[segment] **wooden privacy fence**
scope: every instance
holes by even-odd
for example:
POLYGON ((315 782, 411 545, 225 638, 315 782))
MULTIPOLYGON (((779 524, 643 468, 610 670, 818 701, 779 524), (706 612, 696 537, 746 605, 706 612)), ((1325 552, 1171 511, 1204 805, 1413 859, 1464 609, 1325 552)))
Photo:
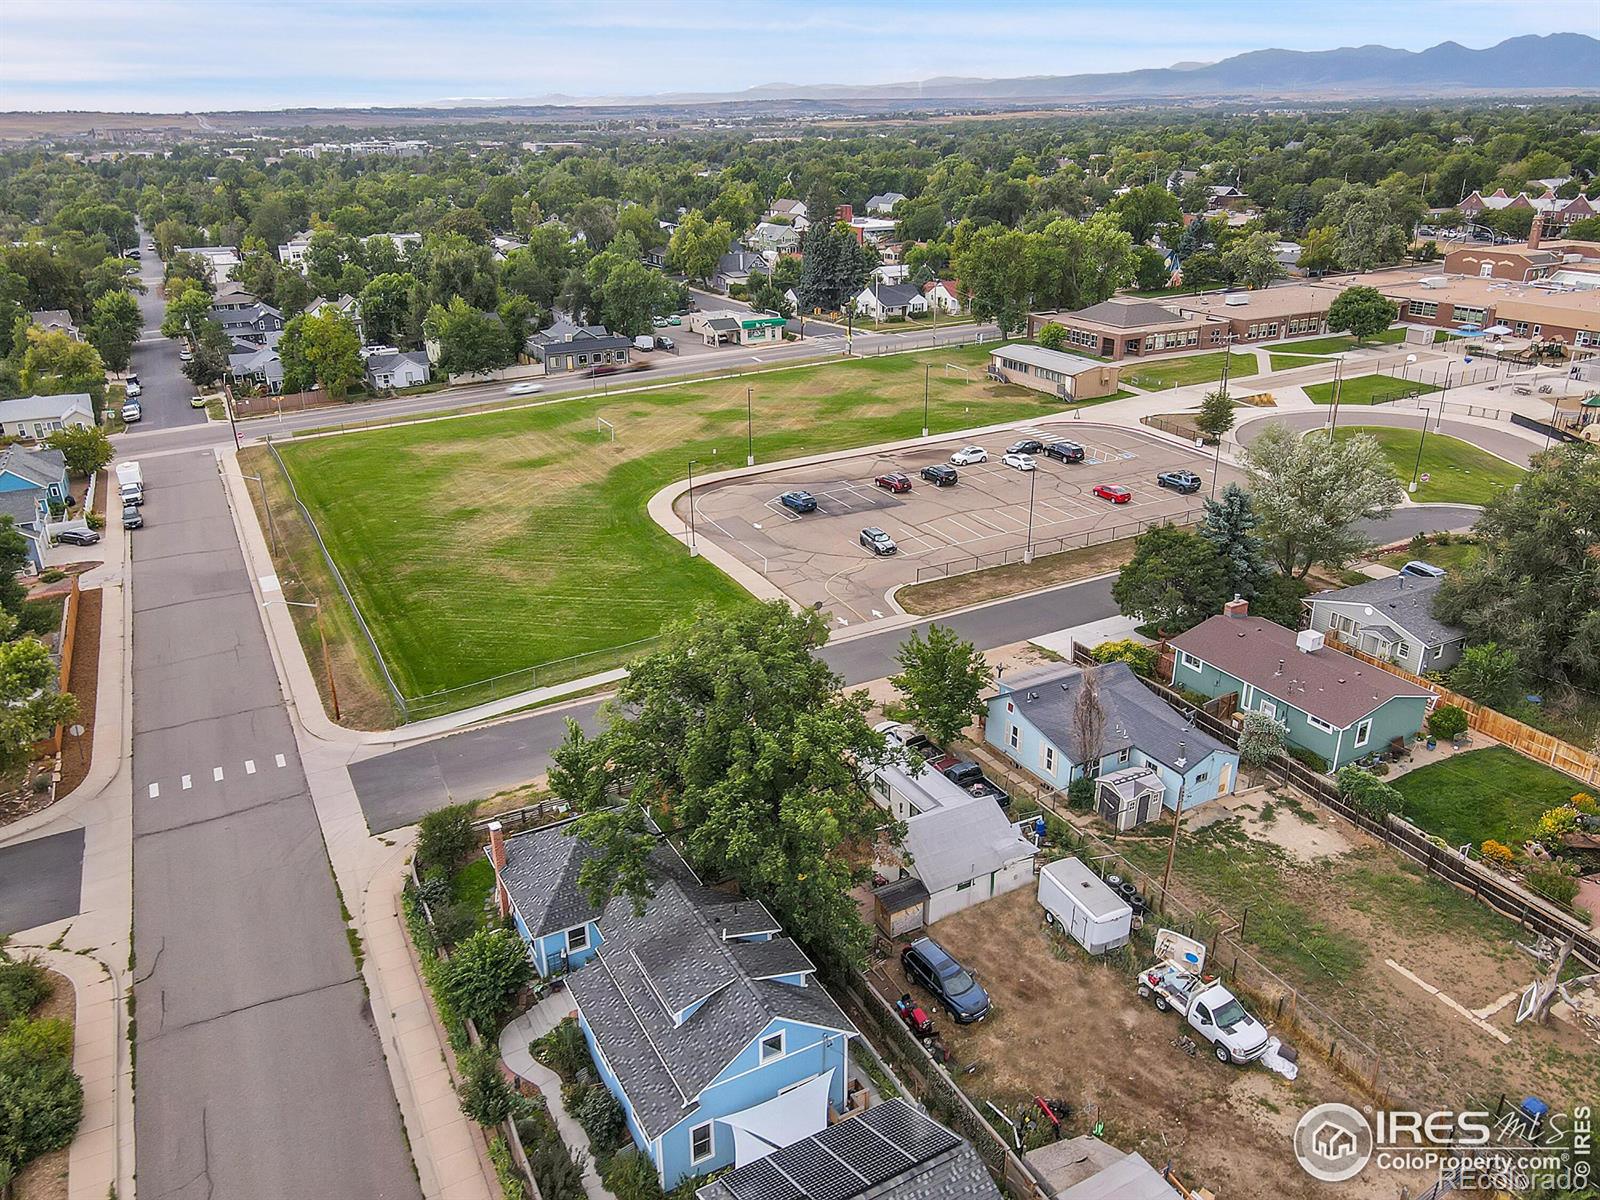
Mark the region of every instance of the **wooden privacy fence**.
MULTIPOLYGON (((75 650, 80 590, 78 577, 73 575, 64 606, 59 650, 60 664, 57 690, 65 694, 68 690, 75 650)), ((57 723, 49 743, 53 753, 59 755, 63 747, 64 727, 57 723)))
POLYGON ((1459 706, 1466 712, 1470 728, 1496 740, 1523 755, 1560 771, 1587 785, 1600 785, 1600 757, 1488 707, 1479 704, 1429 679, 1413 674, 1394 664, 1357 649, 1329 636, 1326 642, 1347 654, 1431 691, 1441 703, 1459 706))

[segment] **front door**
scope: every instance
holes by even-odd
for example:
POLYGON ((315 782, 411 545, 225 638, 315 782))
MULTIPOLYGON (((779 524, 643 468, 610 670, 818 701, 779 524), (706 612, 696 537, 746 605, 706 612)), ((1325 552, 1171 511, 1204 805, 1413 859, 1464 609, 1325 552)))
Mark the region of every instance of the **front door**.
POLYGON ((1225 761, 1222 765, 1219 773, 1218 782, 1218 795, 1222 795, 1227 794, 1231 781, 1232 763, 1225 761))

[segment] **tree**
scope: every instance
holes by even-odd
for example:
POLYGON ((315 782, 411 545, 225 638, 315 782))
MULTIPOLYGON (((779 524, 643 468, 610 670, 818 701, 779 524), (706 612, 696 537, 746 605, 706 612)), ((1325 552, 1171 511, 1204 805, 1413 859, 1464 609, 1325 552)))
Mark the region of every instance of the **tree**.
POLYGON ((118 290, 105 292, 96 302, 86 327, 86 337, 99 353, 106 367, 115 372, 126 371, 130 360, 132 347, 141 334, 143 322, 138 303, 130 293, 118 290))
POLYGON ((802 244, 803 257, 801 278, 796 289, 803 305, 808 308, 842 312, 852 304, 864 285, 871 269, 871 262, 865 250, 849 229, 819 220, 808 229, 802 244))
POLYGON ((1359 183, 1347 183, 1326 196, 1317 218, 1318 224, 1335 230, 1339 261, 1346 270, 1366 271, 1387 262, 1399 262, 1409 240, 1409 229, 1422 208, 1414 196, 1402 197, 1386 190, 1359 183))
POLYGON ((501 281, 503 288, 526 296, 542 309, 548 311, 554 306, 564 280, 573 263, 573 250, 570 230, 558 223, 538 225, 529 232, 527 246, 510 251, 501 267, 501 281))
POLYGON ((1170 275, 1166 257, 1159 251, 1147 245, 1138 245, 1133 248, 1134 262, 1134 283, 1140 290, 1155 290, 1165 287, 1169 281, 1170 275))
POLYGON ((160 329, 162 336, 175 339, 185 337, 204 320, 209 319, 212 302, 212 295, 196 281, 185 279, 177 286, 168 286, 163 320, 160 329))
POLYGON ((613 333, 634 337, 652 330, 652 318, 664 307, 663 278, 659 273, 646 267, 636 259, 630 258, 610 264, 599 284, 600 312, 604 325, 613 333))
POLYGON ((104 430, 98 427, 69 426, 51 433, 47 439, 47 446, 62 452, 68 470, 75 475, 86 476, 92 475, 108 464, 114 456, 114 450, 104 430))
POLYGON ((1580 218, 1568 227, 1567 236, 1571 240, 1600 241, 1600 216, 1580 218))
POLYGON ((1223 257, 1230 274, 1255 289, 1263 288, 1286 274, 1285 269, 1278 260, 1274 235, 1265 231, 1258 231, 1237 242, 1223 257))
POLYGON ((915 630, 900 646, 895 657, 902 671, 889 679, 902 697, 907 720, 941 746, 955 739, 985 708, 983 693, 990 683, 993 675, 980 650, 947 627, 932 623, 925 639, 915 630))
POLYGON ((463 1050, 458 1057, 458 1065, 462 1078, 457 1090, 461 1111, 472 1120, 488 1130, 498 1126, 510 1116, 516 1103, 515 1095, 500 1069, 498 1051, 492 1042, 463 1050))
POLYGON ((363 365, 360 356, 360 337, 351 321, 342 313, 329 306, 317 314, 299 316, 304 356, 315 377, 331 397, 339 397, 363 375, 363 365))
POLYGON ((1518 700, 1521 687, 1521 670, 1515 653, 1491 641, 1468 647, 1448 677, 1451 688, 1487 707, 1503 710, 1518 700))
POLYGON ((473 805, 461 803, 434 810, 423 817, 420 823, 415 855, 418 865, 426 869, 439 868, 452 872, 478 845, 477 837, 472 827, 473 805))
POLYGON ((1094 764, 1099 760, 1105 749, 1106 711, 1099 692, 1100 670, 1099 665, 1089 665, 1081 669, 1078 691, 1074 697, 1069 733, 1071 744, 1069 748, 1079 772, 1079 778, 1087 779, 1094 764))
POLYGON ((1027 234, 997 226, 986 226, 974 232, 952 257, 952 269, 970 294, 971 314, 976 321, 997 323, 1003 335, 1025 328, 1033 303, 1032 280, 1036 269, 1030 253, 1032 242, 1027 234))
POLYGON ((1268 765, 1284 752, 1288 733, 1288 727, 1265 712, 1252 710, 1245 713, 1238 744, 1241 761, 1252 768, 1260 768, 1268 765))
POLYGON ((47 332, 30 325, 26 332, 26 346, 21 359, 19 386, 25 394, 52 395, 83 392, 90 394, 97 416, 105 394, 105 366, 98 351, 90 344, 78 342, 62 331, 47 332))
POLYGON ((1036 340, 1040 347, 1060 351, 1065 343, 1067 331, 1064 325, 1057 322, 1052 321, 1044 324, 1037 333, 1036 340))
POLYGON ((1371 544, 1360 523, 1387 516, 1404 497, 1400 485, 1378 442, 1368 434, 1333 440, 1321 431, 1301 436, 1282 422, 1272 422, 1242 454, 1255 509, 1260 518, 1262 535, 1268 554, 1282 573, 1303 578, 1316 563, 1340 566, 1371 544))
POLYGON ((1150 528, 1136 539, 1132 558, 1122 569, 1111 590, 1121 612, 1170 635, 1184 631, 1217 612, 1228 597, 1228 572, 1212 545, 1197 534, 1166 524, 1150 528))
POLYGON ((1600 565, 1594 556, 1595 531, 1600 528, 1600 449, 1589 443, 1573 443, 1535 454, 1529 471, 1517 488, 1504 490, 1489 501, 1474 528, 1484 552, 1463 570, 1447 575, 1436 596, 1434 610, 1438 618, 1465 629, 1470 641, 1492 641, 1512 652, 1530 676, 1600 692, 1600 565))
POLYGON ((1121 226, 1137 244, 1144 244, 1161 225, 1175 225, 1181 221, 1182 214, 1178 198, 1161 185, 1155 183, 1133 189, 1116 198, 1111 205, 1111 210, 1121 226))
MULTIPOLYGON (((615 700, 606 734, 623 799, 620 810, 641 820, 653 810, 681 840, 686 857, 704 879, 731 879, 768 905, 789 932, 819 956, 839 964, 863 961, 870 934, 849 891, 865 874, 852 852, 874 842, 885 817, 868 792, 869 777, 890 757, 883 738, 869 725, 866 693, 845 694, 840 680, 814 653, 826 640, 827 627, 821 615, 772 602, 719 610, 704 606, 666 631, 656 652, 635 663, 615 700)), ((636 842, 608 797, 604 808, 585 810, 573 824, 575 835, 633 865, 587 882, 592 902, 627 893, 642 901, 649 842, 636 842)))
POLYGON ((1427 719, 1427 728, 1431 736, 1442 741, 1452 741, 1466 732, 1469 723, 1467 713, 1461 706, 1453 704, 1440 704, 1427 719))
POLYGON ((1227 392, 1220 387, 1205 395, 1195 418, 1195 426, 1213 442, 1219 440, 1222 434, 1233 428, 1236 420, 1236 405, 1227 392))
POLYGON ((1304 623, 1305 611, 1303 600, 1313 589, 1303 580, 1276 573, 1268 573, 1259 585, 1250 600, 1252 614, 1292 630, 1299 630, 1304 623))
POLYGON ((200 327, 200 335, 196 342, 191 359, 182 365, 182 372, 198 390, 204 390, 213 386, 222 378, 229 368, 228 342, 220 327, 216 322, 208 320, 200 327))
POLYGON ((1203 514, 1195 532, 1211 546, 1224 569, 1226 592, 1251 600, 1270 573, 1263 557, 1262 539, 1257 532, 1260 524, 1249 493, 1234 482, 1224 486, 1218 498, 1204 500, 1203 514))
POLYGON ((474 373, 493 371, 508 365, 515 359, 515 350, 510 346, 505 329, 497 314, 479 311, 458 295, 446 305, 436 305, 430 310, 424 325, 425 333, 440 344, 439 369, 447 374, 474 373))
POLYGON ((725 221, 709 222, 703 213, 693 210, 684 216, 669 240, 667 258, 668 266, 692 281, 704 284, 711 278, 722 255, 728 252, 732 239, 732 231, 725 221))
POLYGON ((525 944, 516 933, 506 929, 493 928, 479 930, 460 942, 440 973, 440 986, 448 1003, 460 1017, 473 1022, 484 1037, 492 1039, 509 1013, 517 993, 533 977, 534 967, 525 944))
POLYGON ((366 336, 371 344, 416 347, 418 331, 411 324, 411 293, 417 282, 411 273, 386 273, 375 276, 359 293, 360 312, 366 336))
POLYGON ((1359 343, 1387 329, 1398 317, 1398 307, 1375 288, 1364 286, 1354 286, 1345 289, 1331 302, 1327 317, 1327 328, 1334 332, 1349 332, 1359 343))
POLYGON ((1300 241, 1301 251, 1296 265, 1310 275, 1321 275, 1339 267, 1337 242, 1338 238, 1337 231, 1330 228, 1319 228, 1307 231, 1300 241))
POLYGON ((58 670, 45 643, 30 636, 12 639, 17 627, 17 618, 7 611, 0 614, 0 770, 15 770, 31 760, 35 743, 48 735, 56 726, 69 720, 78 713, 75 697, 57 690, 58 670))

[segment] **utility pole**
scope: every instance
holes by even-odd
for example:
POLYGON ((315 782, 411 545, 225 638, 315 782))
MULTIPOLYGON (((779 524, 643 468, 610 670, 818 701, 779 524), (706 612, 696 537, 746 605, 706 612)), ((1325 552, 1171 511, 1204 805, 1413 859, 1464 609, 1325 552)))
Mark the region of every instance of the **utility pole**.
POLYGON ((278 549, 278 540, 276 534, 274 513, 268 499, 263 478, 259 475, 250 475, 241 473, 243 478, 253 480, 259 484, 262 495, 262 507, 267 514, 274 554, 278 549))
POLYGON ((1179 753, 1174 765, 1179 773, 1180 783, 1166 862, 1161 885, 1161 905, 1164 913, 1168 900, 1168 887, 1174 860, 1183 811, 1184 785, 1185 781, 1184 772, 1186 766, 1185 741, 1180 740, 1179 753))
POLYGON ((753 450, 753 387, 747 385, 747 466, 753 466, 755 461, 753 450))
POLYGON ((929 422, 929 382, 931 370, 931 363, 925 363, 924 404, 924 421, 921 434, 925 438, 929 436, 930 429, 929 422))
POLYGON ((693 467, 698 460, 691 457, 688 461, 688 490, 689 512, 689 554, 691 558, 696 557, 698 553, 695 532, 695 517, 693 467))
POLYGON ((1024 558, 1024 563, 1031 563, 1033 559, 1033 547, 1032 543, 1034 519, 1034 500, 1036 487, 1037 467, 1029 472, 1030 489, 1029 494, 1027 541, 1024 558))
POLYGON ((1336 428, 1342 383, 1342 373, 1343 359, 1335 359, 1335 371, 1333 383, 1332 410, 1329 427, 1330 441, 1336 428))
POLYGON ((1408 489, 1409 494, 1415 494, 1419 487, 1420 467, 1427 432, 1428 416, 1425 406, 1418 402, 1422 412, 1422 421, 1417 454, 1414 466, 1413 478, 1408 489))

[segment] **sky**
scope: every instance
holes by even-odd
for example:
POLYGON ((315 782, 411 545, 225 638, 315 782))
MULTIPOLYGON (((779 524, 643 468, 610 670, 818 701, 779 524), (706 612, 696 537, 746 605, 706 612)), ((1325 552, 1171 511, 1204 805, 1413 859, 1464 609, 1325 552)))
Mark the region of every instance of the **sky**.
POLYGON ((1338 4, 1251 0, 1212 4, 1197 0, 928 0, 728 2, 721 0, 268 0, 0 0, 0 109, 77 109, 154 112, 418 104, 463 97, 609 96, 684 91, 733 91, 770 82, 869 84, 956 75, 994 77, 1126 70, 1216 59, 1262 47, 1313 50, 1375 43, 1417 51, 1451 38, 1475 49, 1524 33, 1596 32, 1598 0, 1339 0, 1338 4))

